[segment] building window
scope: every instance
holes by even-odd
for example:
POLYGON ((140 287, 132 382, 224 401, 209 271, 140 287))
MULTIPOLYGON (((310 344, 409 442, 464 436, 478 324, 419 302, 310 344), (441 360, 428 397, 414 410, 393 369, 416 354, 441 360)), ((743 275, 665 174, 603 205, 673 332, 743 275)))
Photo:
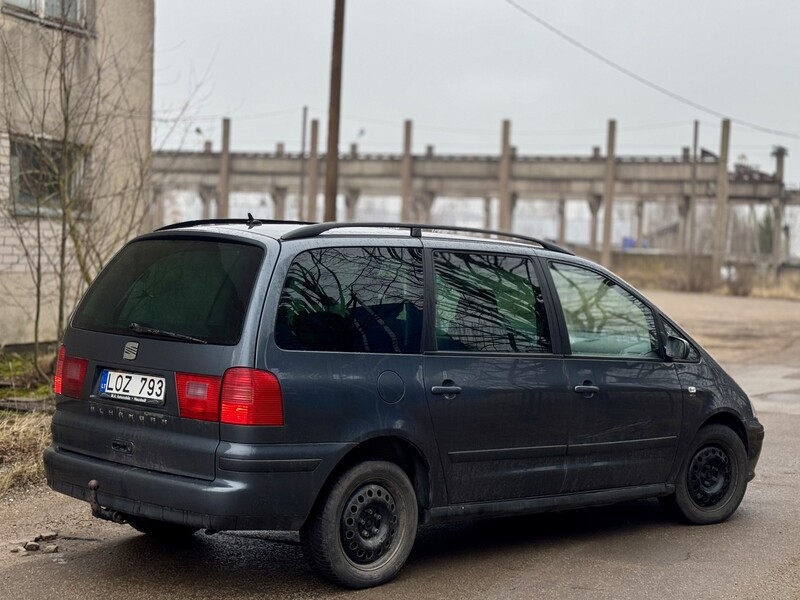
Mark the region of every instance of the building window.
POLYGON ((30 138, 17 137, 10 140, 11 189, 16 214, 24 215, 36 214, 51 215, 59 214, 65 202, 78 212, 83 210, 79 190, 83 178, 85 159, 81 148, 71 146, 65 151, 62 145, 47 140, 30 138))
POLYGON ((51 21, 57 21, 75 24, 81 24, 84 17, 84 12, 85 0, 3 0, 4 6, 23 11, 37 17, 51 21))

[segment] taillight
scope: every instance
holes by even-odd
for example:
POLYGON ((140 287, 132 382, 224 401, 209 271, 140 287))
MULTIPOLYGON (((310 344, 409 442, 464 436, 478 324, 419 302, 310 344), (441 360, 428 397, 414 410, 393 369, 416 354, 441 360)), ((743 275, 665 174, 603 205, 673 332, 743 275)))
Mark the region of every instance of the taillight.
POLYGON ((219 421, 219 406, 221 377, 219 377, 180 373, 176 373, 176 384, 180 416, 188 418, 209 421, 219 421))
POLYGON ((220 419, 222 423, 247 425, 261 425, 282 426, 284 422, 282 392, 277 378, 270 372, 240 367, 227 369, 224 375, 222 383, 221 415, 220 419))
POLYGON ((84 358, 78 358, 67 354, 67 350, 62 343, 58 351, 58 362, 56 365, 56 375, 53 379, 53 391, 57 394, 71 398, 80 399, 83 388, 83 381, 86 377, 86 369, 89 365, 89 361, 84 358))

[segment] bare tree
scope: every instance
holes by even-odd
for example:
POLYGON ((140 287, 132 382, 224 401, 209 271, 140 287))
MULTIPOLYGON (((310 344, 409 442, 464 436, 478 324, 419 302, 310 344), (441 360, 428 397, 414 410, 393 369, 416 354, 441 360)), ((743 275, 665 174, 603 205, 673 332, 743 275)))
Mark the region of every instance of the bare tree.
MULTIPOLYGON (((142 228, 149 202, 149 177, 152 81, 152 35, 145 41, 119 28, 120 3, 109 0, 89 3, 91 15, 82 0, 60 0, 61 15, 45 15, 40 23, 5 17, 0 28, 0 66, 3 86, 0 101, 0 126, 7 139, 11 168, 9 201, 3 209, 6 225, 18 239, 21 259, 29 274, 35 298, 26 308, 32 314, 35 354, 38 359, 44 309, 55 310, 55 335, 61 336, 71 306, 117 248, 142 228)), ((127 9, 153 12, 152 2, 146 2, 127 9)), ((32 1, 31 6, 46 6, 32 1)))

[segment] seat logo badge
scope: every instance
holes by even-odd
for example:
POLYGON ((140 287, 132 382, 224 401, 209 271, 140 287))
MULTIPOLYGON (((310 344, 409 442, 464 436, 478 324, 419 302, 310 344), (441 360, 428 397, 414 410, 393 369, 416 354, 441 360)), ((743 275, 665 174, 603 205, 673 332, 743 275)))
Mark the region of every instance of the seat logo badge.
POLYGON ((131 341, 125 344, 123 355, 123 359, 131 361, 135 360, 137 356, 139 346, 138 342, 131 341))

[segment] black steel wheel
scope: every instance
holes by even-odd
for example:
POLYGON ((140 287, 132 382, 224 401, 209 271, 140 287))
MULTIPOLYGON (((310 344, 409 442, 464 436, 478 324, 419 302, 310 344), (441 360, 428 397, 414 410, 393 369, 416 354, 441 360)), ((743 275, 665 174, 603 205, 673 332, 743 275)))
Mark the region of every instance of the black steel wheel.
POLYGON ((332 582, 351 588, 365 588, 382 584, 392 579, 404 564, 414 543, 418 520, 416 496, 407 474, 396 464, 383 461, 368 461, 356 465, 340 476, 330 489, 324 502, 301 531, 301 539, 314 565, 321 574, 332 582))
POLYGON ((747 458, 744 444, 737 434, 729 428, 722 425, 711 425, 701 429, 697 434, 687 454, 676 482, 676 490, 673 501, 681 515, 691 522, 697 524, 717 523, 726 520, 737 510, 746 490, 747 458))

